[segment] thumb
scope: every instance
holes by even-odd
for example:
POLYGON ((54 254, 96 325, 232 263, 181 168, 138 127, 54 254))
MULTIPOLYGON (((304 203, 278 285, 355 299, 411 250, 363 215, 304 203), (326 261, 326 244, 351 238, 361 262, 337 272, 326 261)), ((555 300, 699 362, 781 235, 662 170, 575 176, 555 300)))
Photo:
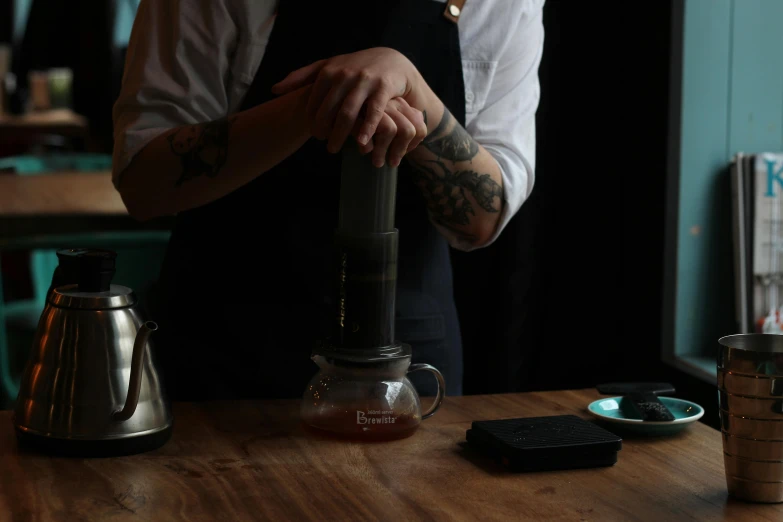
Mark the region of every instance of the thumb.
POLYGON ((281 81, 272 86, 272 92, 275 94, 284 94, 295 90, 305 85, 313 83, 327 60, 320 60, 309 65, 296 70, 292 72, 281 81))

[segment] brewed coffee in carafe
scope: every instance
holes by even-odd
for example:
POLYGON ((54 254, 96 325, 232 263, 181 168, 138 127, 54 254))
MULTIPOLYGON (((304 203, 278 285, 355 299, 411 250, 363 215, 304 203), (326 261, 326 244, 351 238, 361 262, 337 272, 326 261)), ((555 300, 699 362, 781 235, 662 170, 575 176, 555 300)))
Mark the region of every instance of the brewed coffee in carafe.
POLYGON ((443 397, 444 383, 442 375, 434 367, 424 364, 410 365, 410 347, 403 346, 404 356, 359 362, 317 355, 313 357, 320 370, 310 383, 305 392, 301 409, 303 421, 315 430, 360 440, 388 440, 407 437, 415 432, 422 420, 432 415, 438 408, 443 397), (407 373, 422 370, 432 371, 439 383, 439 393, 430 408, 424 412, 417 392, 407 377, 407 373))
POLYGON ((310 382, 304 393, 301 411, 303 422, 309 427, 320 432, 361 440, 385 440, 405 437, 414 433, 422 420, 434 414, 441 404, 445 389, 443 377, 437 369, 427 364, 411 364, 411 347, 395 339, 394 325, 399 233, 394 227, 397 169, 388 165, 375 168, 368 157, 361 156, 356 145, 350 141, 344 146, 341 180, 339 223, 334 236, 335 257, 334 288, 336 308, 333 312, 331 334, 314 349, 312 358, 320 369, 310 382), (428 411, 422 413, 420 399, 406 373, 421 370, 431 371, 438 382, 437 396, 428 411))

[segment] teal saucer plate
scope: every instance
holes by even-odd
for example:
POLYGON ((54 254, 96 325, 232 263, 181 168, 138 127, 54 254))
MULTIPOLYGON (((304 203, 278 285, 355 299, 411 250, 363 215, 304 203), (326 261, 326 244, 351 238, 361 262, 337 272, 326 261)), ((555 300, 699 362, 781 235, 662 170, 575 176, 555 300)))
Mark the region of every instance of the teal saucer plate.
POLYGON ((674 414, 675 420, 662 422, 654 421, 642 421, 640 416, 627 398, 619 397, 611 397, 597 400, 591 403, 588 407, 589 413, 611 426, 609 429, 633 434, 653 436, 673 435, 683 430, 690 424, 699 420, 704 414, 704 409, 695 403, 681 399, 666 397, 659 397, 660 401, 674 414))

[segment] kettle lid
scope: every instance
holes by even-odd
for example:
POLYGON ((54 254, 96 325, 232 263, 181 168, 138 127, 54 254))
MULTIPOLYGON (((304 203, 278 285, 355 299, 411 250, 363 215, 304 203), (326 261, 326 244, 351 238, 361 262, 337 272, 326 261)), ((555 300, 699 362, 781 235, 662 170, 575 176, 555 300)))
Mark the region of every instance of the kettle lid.
POLYGON ((54 306, 61 308, 66 308, 86 310, 104 310, 128 307, 136 304, 136 296, 130 288, 119 285, 111 284, 108 290, 99 292, 85 292, 76 284, 60 286, 51 291, 49 298, 49 302, 54 306))

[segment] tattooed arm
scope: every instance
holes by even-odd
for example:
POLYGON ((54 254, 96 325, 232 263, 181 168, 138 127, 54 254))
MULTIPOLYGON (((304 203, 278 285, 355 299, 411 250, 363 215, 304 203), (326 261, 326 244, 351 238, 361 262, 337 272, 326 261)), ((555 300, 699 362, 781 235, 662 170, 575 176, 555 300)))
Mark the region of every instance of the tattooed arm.
POLYGON ((492 237, 497 227, 504 203, 503 183, 499 166, 493 157, 471 137, 440 101, 428 104, 440 112, 437 126, 433 121, 433 113, 425 112, 425 118, 429 133, 419 146, 406 156, 414 168, 416 181, 426 201, 431 217, 435 223, 452 232, 463 246, 474 248, 487 243, 492 237))
POLYGON ((174 128, 154 139, 141 150, 122 174, 118 189, 132 217, 143 220, 201 206, 225 196, 276 165, 300 148, 310 136, 305 110, 311 88, 305 87, 250 109, 216 121, 174 128))

